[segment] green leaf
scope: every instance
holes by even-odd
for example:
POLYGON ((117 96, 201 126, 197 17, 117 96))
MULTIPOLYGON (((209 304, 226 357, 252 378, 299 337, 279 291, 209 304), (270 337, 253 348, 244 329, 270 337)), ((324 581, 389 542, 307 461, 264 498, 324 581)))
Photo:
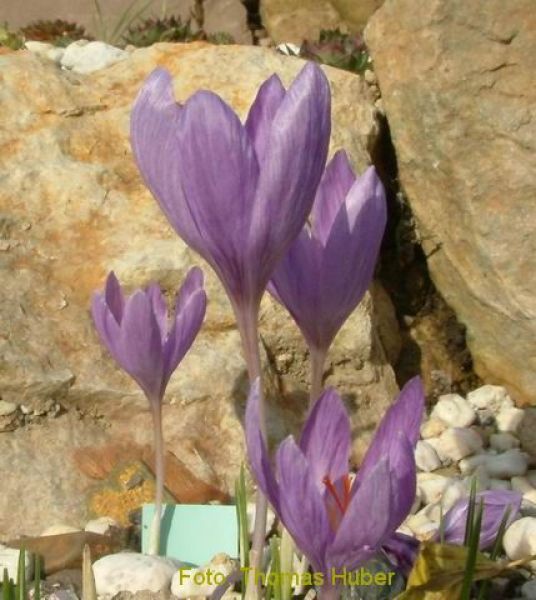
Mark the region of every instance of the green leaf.
POLYGON ((245 476, 245 468, 242 464, 239 476, 235 484, 235 498, 237 515, 239 538, 238 542, 240 558, 240 564, 242 575, 242 597, 244 598, 246 587, 246 578, 245 574, 249 565, 249 531, 247 515, 247 494, 245 476))

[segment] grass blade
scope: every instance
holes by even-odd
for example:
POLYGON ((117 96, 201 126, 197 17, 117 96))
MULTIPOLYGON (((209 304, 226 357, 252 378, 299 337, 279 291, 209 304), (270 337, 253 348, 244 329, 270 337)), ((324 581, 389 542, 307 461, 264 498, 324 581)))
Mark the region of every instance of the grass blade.
POLYGON ((239 476, 235 484, 235 497, 238 525, 240 566, 242 571, 242 598, 245 594, 246 584, 246 570, 249 565, 249 531, 247 513, 247 495, 245 477, 245 469, 242 464, 239 476))
MULTIPOLYGON (((275 534, 270 540, 271 557, 270 572, 281 573, 280 539, 275 534)), ((282 577, 273 577, 275 584, 271 587, 270 594, 273 595, 274 600, 282 600, 281 588, 282 584, 282 577)), ((266 595, 266 600, 270 600, 270 596, 266 595)))
POLYGON ((2 600, 11 600, 12 594, 12 583, 9 577, 7 568, 4 568, 3 574, 2 589, 2 600))
POLYGON ((469 498, 467 517, 466 521, 466 525, 463 545, 466 546, 468 545, 472 535, 472 530, 474 522, 474 518, 476 502, 476 477, 474 477, 471 482, 471 486, 469 498))
POLYGON ((33 600, 40 600, 41 596, 41 556, 34 554, 34 591, 33 600))
POLYGON ((18 560, 17 579, 17 600, 26 600, 27 598, 26 571, 26 567, 25 564, 26 552, 24 548, 21 548, 19 554, 18 560))
MULTIPOLYGON (((466 565, 460 598, 460 600, 470 600, 472 583, 478 554, 481 528, 484 509, 483 501, 481 500, 476 511, 475 516, 471 524, 471 535, 468 541, 468 548, 466 565)), ((473 508, 475 508, 475 504, 473 500, 473 508)))
POLYGON ((88 544, 85 544, 83 551, 82 578, 82 600, 97 600, 96 585, 91 560, 91 552, 88 544))

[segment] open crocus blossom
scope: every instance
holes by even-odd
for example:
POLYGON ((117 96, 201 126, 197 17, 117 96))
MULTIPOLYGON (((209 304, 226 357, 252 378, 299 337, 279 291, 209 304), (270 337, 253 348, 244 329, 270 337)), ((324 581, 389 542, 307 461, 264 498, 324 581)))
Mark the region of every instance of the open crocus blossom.
POLYGON ((327 598, 337 597, 337 586, 330 586, 334 573, 355 569, 382 550, 383 543, 391 537, 410 511, 416 491, 416 470, 413 447, 417 440, 424 407, 424 394, 420 380, 416 377, 405 386, 382 420, 357 476, 353 479, 348 469, 351 449, 351 433, 349 419, 341 399, 333 389, 328 389, 318 398, 306 421, 299 443, 290 436, 282 442, 276 453, 276 470, 272 469, 266 445, 260 433, 258 409, 259 381, 255 382, 251 389, 246 412, 246 438, 249 457, 254 476, 297 545, 310 561, 315 571, 326 573, 325 584, 320 591, 321 596, 327 598))
POLYGON ((300 328, 310 349, 313 369, 312 376, 314 390, 311 395, 312 401, 318 396, 324 360, 329 347, 340 328, 361 300, 372 279, 386 223, 386 205, 384 188, 373 167, 369 167, 361 176, 356 177, 345 152, 340 150, 332 159, 326 169, 317 191, 311 217, 311 225, 307 224, 277 267, 267 288, 288 310, 300 328))
POLYGON ((156 489, 154 518, 150 533, 149 554, 158 554, 160 542, 160 522, 162 511, 164 476, 164 455, 161 408, 166 387, 172 374, 191 346, 203 322, 206 306, 206 296, 203 286, 203 274, 200 268, 195 267, 190 270, 177 295, 174 317, 169 319, 165 300, 158 285, 152 284, 145 290, 138 290, 126 298, 113 271, 108 276, 104 293, 96 292, 92 300, 92 316, 100 338, 116 361, 138 384, 144 392, 150 404, 154 430, 156 489))
POLYGON ((182 105, 175 101, 171 75, 163 69, 157 69, 146 80, 135 103, 131 117, 131 143, 140 172, 171 224, 186 243, 204 257, 218 274, 236 309, 256 309, 275 266, 302 228, 311 209, 315 193, 326 162, 330 131, 330 94, 328 82, 320 67, 309 62, 286 91, 276 74, 262 84, 243 125, 234 111, 217 95, 209 91, 198 91, 182 105))
MULTIPOLYGON (((474 501, 477 508, 481 502, 483 509, 479 543, 480 550, 489 549, 495 542, 502 522, 507 513, 506 528, 518 517, 522 501, 522 496, 519 492, 504 490, 491 490, 477 493, 474 501)), ((458 500, 446 513, 443 518, 443 535, 438 530, 431 539, 435 542, 440 542, 442 536, 444 544, 463 545, 465 540, 465 534, 470 500, 468 496, 458 500)), ((417 557, 420 543, 416 538, 400 533, 395 533, 384 546, 384 550, 387 554, 405 575, 409 573, 417 557)))

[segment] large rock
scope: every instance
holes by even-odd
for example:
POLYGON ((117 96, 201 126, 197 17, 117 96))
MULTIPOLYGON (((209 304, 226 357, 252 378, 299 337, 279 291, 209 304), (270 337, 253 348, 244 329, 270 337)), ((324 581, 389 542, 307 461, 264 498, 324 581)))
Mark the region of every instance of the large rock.
POLYGON ((536 238, 534 234, 536 174, 536 91, 533 84, 536 47, 536 12, 533 0, 485 0, 469 2, 462 0, 432 0, 417 3, 412 0, 388 0, 369 22, 366 32, 396 150, 401 182, 414 212, 434 283, 467 328, 467 337, 477 373, 488 382, 506 385, 517 402, 536 402, 536 238))
POLYGON ((289 42, 300 44, 306 39, 311 40, 317 39, 321 30, 326 30, 339 28, 344 31, 361 32, 368 19, 381 4, 383 0, 320 0, 261 0, 260 9, 263 24, 266 28, 271 38, 278 43, 289 42))
MULTIPOLYGON (((168 448, 202 479, 211 482, 215 475, 229 491, 244 457, 242 419, 248 383, 232 312, 221 287, 211 270, 177 238, 144 185, 134 164, 128 140, 129 112, 144 78, 157 64, 172 71, 178 100, 184 100, 199 88, 210 88, 225 97, 243 118, 259 84, 275 70, 288 85, 304 62, 258 48, 193 45, 161 45, 135 51, 127 60, 90 75, 73 75, 25 51, 0 56, 0 174, 2 294, 0 300, 0 388, 3 401, 18 406, 13 424, 47 420, 47 413, 71 412, 90 424, 94 435, 80 443, 63 434, 47 453, 34 452, 27 470, 2 468, 2 514, 16 504, 16 518, 0 520, 0 534, 32 534, 43 529, 37 520, 56 502, 49 492, 34 503, 34 496, 21 490, 49 485, 49 469, 40 468, 54 450, 63 461, 78 447, 115 442, 144 444, 151 441, 150 417, 145 400, 131 379, 120 371, 98 340, 89 317, 91 291, 102 287, 107 272, 113 268, 122 282, 134 288, 157 280, 171 295, 193 263, 204 266, 210 303, 202 332, 169 384, 164 413, 165 436, 168 448)), ((330 357, 329 383, 341 387, 352 410, 356 437, 356 456, 396 391, 393 373, 387 363, 376 325, 385 309, 376 310, 369 295, 337 338, 330 357)), ((304 418, 308 374, 306 350, 297 329, 283 309, 267 296, 262 305, 261 328, 269 394, 270 432, 276 439, 298 426, 304 418)), ((368 151, 375 143, 378 131, 373 107, 365 98, 359 77, 327 67, 333 90, 333 118, 332 152, 345 146, 360 171, 369 162, 368 151)), ((85 515, 79 482, 73 477, 74 462, 66 459, 65 468, 55 470, 54 491, 65 502, 65 520, 74 525, 85 515)), ((23 428, 3 435, 0 453, 7 466, 18 457, 20 441, 39 435, 23 428)), ((62 504, 56 505, 55 521, 62 521, 62 504)), ((33 447, 46 443, 43 437, 33 447)))

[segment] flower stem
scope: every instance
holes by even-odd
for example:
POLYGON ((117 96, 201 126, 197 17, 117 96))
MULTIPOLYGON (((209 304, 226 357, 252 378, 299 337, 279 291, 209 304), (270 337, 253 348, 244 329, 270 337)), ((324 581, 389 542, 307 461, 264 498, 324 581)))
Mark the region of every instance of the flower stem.
POLYGON ((309 402, 309 408, 311 409, 315 402, 322 393, 323 385, 323 377, 324 369, 327 353, 326 349, 310 346, 310 353, 311 377, 311 382, 309 402))
POLYGON ((159 400, 149 400, 151 408, 153 422, 154 436, 155 476, 155 494, 154 513, 150 531, 148 551, 148 555, 158 555, 160 551, 160 536, 164 483, 164 449, 162 429, 162 412, 161 401, 159 400))
MULTIPOLYGON (((262 561, 264 548, 268 505, 267 500, 259 488, 257 492, 255 518, 250 555, 248 577, 246 588, 246 600, 255 600, 260 597, 260 577, 255 582, 255 573, 262 571, 262 561)), ((240 307, 235 306, 235 314, 242 341, 243 351, 247 366, 250 385, 257 377, 261 377, 261 365, 258 335, 258 320, 259 306, 240 307)), ((260 391, 260 428, 263 439, 267 440, 266 415, 263 390, 261 382, 260 391)))

